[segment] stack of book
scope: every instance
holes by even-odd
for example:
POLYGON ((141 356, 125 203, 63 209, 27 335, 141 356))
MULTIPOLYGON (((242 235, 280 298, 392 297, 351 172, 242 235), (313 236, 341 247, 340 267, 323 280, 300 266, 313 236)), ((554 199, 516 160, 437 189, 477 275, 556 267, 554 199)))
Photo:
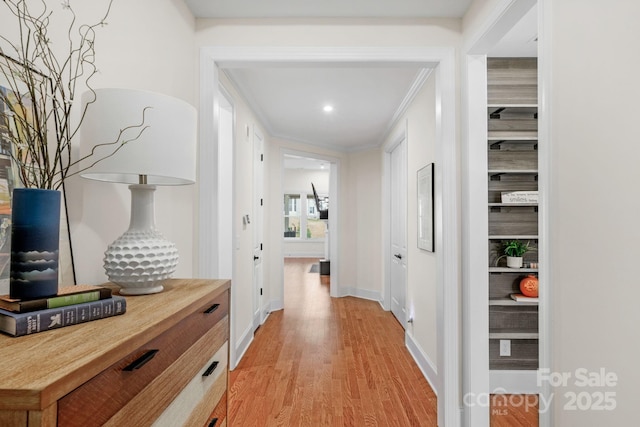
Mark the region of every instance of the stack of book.
POLYGON ((100 319, 117 315, 124 314, 126 310, 126 300, 123 296, 113 295, 110 288, 90 285, 77 285, 60 288, 57 296, 32 300, 22 300, 12 299, 7 295, 0 296, 0 331, 12 336, 21 336, 100 319))

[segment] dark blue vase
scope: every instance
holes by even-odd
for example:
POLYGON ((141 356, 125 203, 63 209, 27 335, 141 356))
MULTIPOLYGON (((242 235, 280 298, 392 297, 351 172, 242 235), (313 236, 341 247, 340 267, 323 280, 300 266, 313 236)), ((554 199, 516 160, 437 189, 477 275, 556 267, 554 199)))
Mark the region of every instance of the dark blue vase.
POLYGON ((58 270, 61 192, 54 190, 27 188, 13 189, 12 205, 10 288, 10 297, 17 299, 33 299, 51 296, 56 294, 58 290, 58 270))

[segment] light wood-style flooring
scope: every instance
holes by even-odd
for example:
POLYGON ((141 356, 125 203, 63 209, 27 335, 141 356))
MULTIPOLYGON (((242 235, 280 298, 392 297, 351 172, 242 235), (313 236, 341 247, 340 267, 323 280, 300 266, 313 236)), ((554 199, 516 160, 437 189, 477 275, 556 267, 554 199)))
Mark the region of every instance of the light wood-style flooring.
MULTIPOLYGON (((287 426, 437 426, 436 397, 404 345, 404 332, 391 313, 383 311, 378 303, 351 297, 329 298, 329 277, 309 272, 316 259, 286 259, 285 264, 285 309, 271 313, 266 322, 257 331, 253 342, 238 366, 230 375, 229 406, 229 426, 234 427, 287 426)), ((491 426, 496 427, 532 427, 538 425, 537 409, 528 405, 510 405, 521 401, 503 396, 493 396, 491 412, 491 426)))
POLYGON ((404 331, 390 313, 382 310, 379 303, 350 297, 330 299, 328 282, 315 273, 308 273, 315 260, 287 260, 285 267, 285 310, 271 313, 265 324, 258 329, 252 344, 236 369, 230 373, 229 420, 232 427, 256 426, 436 426, 436 397, 404 345, 404 331))

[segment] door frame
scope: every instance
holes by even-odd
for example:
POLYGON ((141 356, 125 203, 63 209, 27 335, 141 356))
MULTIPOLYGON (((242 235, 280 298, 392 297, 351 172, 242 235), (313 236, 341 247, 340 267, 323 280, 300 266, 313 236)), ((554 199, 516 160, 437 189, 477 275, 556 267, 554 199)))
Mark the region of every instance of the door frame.
MULTIPOLYGON (((488 294, 487 246, 488 216, 486 200, 487 188, 486 138, 487 128, 486 59, 489 52, 495 45, 534 5, 538 5, 538 101, 539 105, 538 138, 539 142, 538 161, 540 198, 539 211, 539 277, 542 282, 548 283, 550 259, 548 252, 548 193, 545 189, 549 180, 549 142, 548 101, 550 73, 548 68, 549 60, 545 55, 551 47, 548 29, 545 25, 545 14, 549 12, 548 0, 505 0, 496 6, 481 24, 476 33, 467 39, 462 49, 462 93, 463 123, 461 141, 463 204, 462 216, 463 242, 462 288, 463 322, 463 361, 462 392, 466 401, 476 404, 491 391, 488 350, 488 306, 477 301, 485 301, 488 294)), ((550 368, 550 338, 549 305, 551 301, 549 289, 544 295, 541 291, 539 310, 539 368, 550 368)), ((490 425, 490 413, 488 405, 474 404, 463 406, 463 424, 467 426, 484 427, 490 425)), ((539 426, 550 426, 553 413, 549 410, 539 415, 539 426)), ((541 386, 542 397, 548 402, 552 396, 548 381, 541 386)))
POLYGON ((253 217, 250 221, 254 223, 253 243, 254 257, 256 256, 256 243, 260 243, 259 255, 261 267, 259 270, 261 277, 256 277, 255 260, 254 258, 253 283, 253 333, 263 323, 266 318, 266 310, 264 307, 264 298, 263 294, 265 270, 264 251, 263 245, 265 237, 264 228, 264 220, 265 214, 264 205, 265 191, 264 180, 265 174, 264 159, 265 151, 264 136, 256 126, 253 126, 252 133, 252 152, 254 160, 253 165, 253 217), (260 150, 261 159, 257 160, 256 155, 257 145, 260 141, 261 145, 260 150), (262 173, 258 177, 258 170, 262 173), (257 202, 260 195, 261 202, 257 202), (258 186, 260 190, 258 195, 258 186))
MULTIPOLYGON (((234 159, 218 159, 215 110, 218 94, 219 67, 231 64, 250 66, 254 64, 276 63, 337 64, 360 64, 421 63, 427 68, 433 68, 436 80, 436 162, 441 166, 436 169, 435 181, 436 185, 435 198, 436 206, 442 207, 435 225, 435 245, 437 260, 438 318, 438 384, 435 390, 438 396, 438 424, 456 427, 460 425, 461 418, 459 326, 460 311, 459 306, 460 271, 459 247, 460 225, 459 221, 458 182, 456 84, 456 49, 452 47, 340 47, 294 46, 276 47, 252 46, 218 46, 214 47, 202 47, 200 53, 200 111, 199 133, 200 164, 216 165, 221 161, 230 161, 234 159)), ((199 231, 198 274, 204 277, 216 277, 217 271, 212 264, 202 261, 217 258, 219 251, 233 249, 219 247, 211 228, 211 222, 220 206, 216 202, 217 178, 204 173, 202 166, 199 172, 199 231)))
MULTIPOLYGON (((337 297, 341 296, 339 291, 340 285, 338 274, 340 262, 338 255, 340 244, 340 237, 338 231, 339 227, 340 197, 339 191, 340 185, 340 178, 339 173, 340 159, 310 151, 304 151, 297 149, 282 148, 280 151, 280 159, 281 177, 285 175, 285 155, 291 155, 321 160, 328 162, 330 166, 329 175, 329 209, 330 209, 328 222, 329 246, 329 263, 330 270, 329 293, 331 297, 337 297)), ((280 287, 280 295, 282 295, 282 308, 284 308, 284 300, 285 296, 284 287, 284 260, 285 256, 284 245, 281 245, 282 250, 280 256, 281 262, 280 271, 282 280, 276 285, 280 287)), ((285 191, 283 178, 281 178, 280 201, 284 197, 285 191)), ((281 229, 280 236, 284 236, 284 222, 280 221, 281 229)))
MULTIPOLYGON (((382 201, 383 249, 384 270, 383 293, 383 298, 381 304, 385 310, 390 311, 391 307, 391 230, 392 225, 391 210, 391 153, 398 145, 407 140, 407 124, 405 120, 404 125, 388 142, 383 148, 383 172, 382 195, 382 201)), ((406 323, 402 326, 406 329, 406 323)))

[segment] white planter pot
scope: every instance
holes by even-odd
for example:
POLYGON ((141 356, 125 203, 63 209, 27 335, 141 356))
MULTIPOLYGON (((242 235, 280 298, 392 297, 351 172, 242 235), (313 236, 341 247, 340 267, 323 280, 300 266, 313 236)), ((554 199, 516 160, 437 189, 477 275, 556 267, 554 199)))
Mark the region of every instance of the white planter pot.
POLYGON ((512 268, 521 268, 523 264, 523 258, 521 257, 513 257, 507 256, 507 267, 512 268))

